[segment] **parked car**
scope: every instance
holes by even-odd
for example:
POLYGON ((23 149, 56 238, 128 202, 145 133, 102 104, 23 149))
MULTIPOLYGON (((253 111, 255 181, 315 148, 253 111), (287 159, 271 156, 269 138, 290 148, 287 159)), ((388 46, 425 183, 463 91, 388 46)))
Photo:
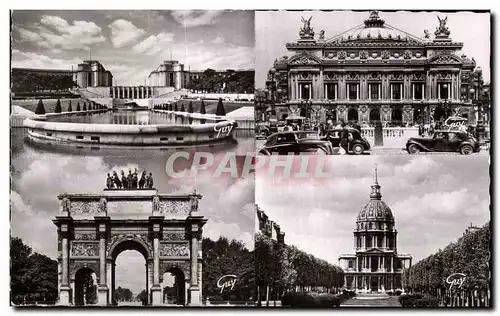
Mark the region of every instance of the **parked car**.
MULTIPOLYGON (((359 130, 350 127, 346 127, 349 134, 348 153, 359 155, 363 154, 365 151, 369 151, 371 148, 370 144, 361 134, 359 130)), ((335 128, 329 130, 323 138, 323 140, 327 140, 331 143, 333 148, 340 148, 340 136, 343 128, 335 128)))
POLYGON ((295 155, 304 154, 325 154, 329 155, 333 154, 333 149, 330 142, 321 140, 317 132, 311 131, 287 131, 285 132, 280 132, 273 134, 268 137, 264 146, 259 152, 259 154, 267 155, 276 154, 280 155, 297 154, 295 155))
POLYGON ((459 152, 460 154, 467 155, 480 151, 480 144, 473 136, 464 131, 454 130, 449 131, 445 130, 436 130, 432 137, 414 137, 407 140, 406 149, 410 154, 418 154, 420 151, 425 152, 459 152))

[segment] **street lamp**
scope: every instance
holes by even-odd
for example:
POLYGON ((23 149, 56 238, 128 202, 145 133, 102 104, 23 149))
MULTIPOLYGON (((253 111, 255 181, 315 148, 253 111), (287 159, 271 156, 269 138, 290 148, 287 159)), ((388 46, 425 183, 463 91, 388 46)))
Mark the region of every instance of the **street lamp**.
POLYGON ((473 103, 477 108, 478 117, 476 125, 476 133, 478 140, 479 144, 484 144, 485 128, 483 120, 483 115, 482 111, 483 103, 482 95, 478 97, 480 91, 479 90, 477 94, 475 88, 471 88, 470 91, 473 97, 472 103, 473 101, 473 103))

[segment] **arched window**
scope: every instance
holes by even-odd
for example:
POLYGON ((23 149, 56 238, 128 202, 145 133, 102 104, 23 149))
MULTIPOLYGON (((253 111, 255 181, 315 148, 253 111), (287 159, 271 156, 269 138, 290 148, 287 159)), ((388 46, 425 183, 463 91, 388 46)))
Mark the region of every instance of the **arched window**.
POLYGON ((370 110, 369 118, 370 122, 374 122, 379 121, 381 120, 380 115, 380 113, 378 109, 376 108, 374 108, 370 110))
POLYGON ((399 125, 402 125, 403 117, 402 112, 400 108, 397 108, 392 111, 392 115, 391 119, 392 123, 399 125))
POLYGON ((357 122, 359 120, 358 111, 355 109, 353 108, 348 111, 348 121, 351 122, 357 122))

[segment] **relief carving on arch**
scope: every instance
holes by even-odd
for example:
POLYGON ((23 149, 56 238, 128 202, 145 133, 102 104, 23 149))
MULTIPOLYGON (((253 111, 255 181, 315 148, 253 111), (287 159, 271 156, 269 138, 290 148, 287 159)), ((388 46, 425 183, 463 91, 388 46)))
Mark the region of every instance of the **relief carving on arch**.
POLYGON ((160 243, 159 251, 161 257, 189 257, 190 255, 189 244, 187 243, 160 243))
POLYGON ((96 234, 94 233, 90 233, 84 232, 86 233, 81 233, 75 232, 75 235, 74 240, 96 240, 96 234))
POLYGON ((74 257, 85 257, 98 256, 99 254, 99 245, 98 243, 86 242, 71 242, 71 256, 74 257))
POLYGON ((159 208, 159 213, 162 214, 184 214, 189 215, 191 211, 191 204, 189 200, 164 200, 159 203, 160 207, 159 208))
POLYGON ((84 201, 86 202, 80 201, 76 201, 71 203, 71 213, 74 214, 98 214, 100 209, 100 204, 96 201, 84 201))
POLYGON ((163 236, 163 240, 172 240, 170 241, 185 240, 186 238, 186 236, 184 232, 164 232, 163 236))

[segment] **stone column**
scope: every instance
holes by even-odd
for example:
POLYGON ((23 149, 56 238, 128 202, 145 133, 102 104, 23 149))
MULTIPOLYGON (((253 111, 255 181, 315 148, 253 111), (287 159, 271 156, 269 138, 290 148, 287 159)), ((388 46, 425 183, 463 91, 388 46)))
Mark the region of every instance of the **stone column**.
POLYGON ((69 282, 69 246, 68 235, 64 234, 61 241, 62 253, 62 270, 61 283, 58 302, 58 305, 70 305, 71 289, 69 282))
POLYGON ((140 91, 140 98, 143 99, 144 99, 144 88, 145 87, 141 86, 140 91))
POLYGON ((106 284, 106 226, 102 227, 99 227, 99 246, 100 268, 99 275, 98 296, 98 305, 108 305, 108 288, 106 284))
POLYGON ((394 264, 393 266, 394 262, 394 259, 393 261, 394 257, 391 257, 391 261, 390 264, 391 264, 390 268, 390 272, 394 272, 394 264))
POLYGON ((199 293, 200 290, 198 282, 198 237, 199 233, 197 225, 192 225, 191 238, 191 275, 190 290, 189 288, 190 294, 190 300, 189 305, 192 306, 200 305, 201 303, 199 293))
POLYGON ((112 300, 112 294, 113 296, 112 289, 112 279, 113 267, 113 263, 111 259, 107 259, 106 262, 106 285, 107 283, 109 298, 108 296, 109 302, 110 304, 112 300))
POLYGON ((161 292, 161 287, 159 279, 159 255, 160 257, 159 250, 159 237, 156 233, 153 239, 153 285, 151 290, 152 292, 152 304, 155 305, 159 305, 162 303, 161 292))

